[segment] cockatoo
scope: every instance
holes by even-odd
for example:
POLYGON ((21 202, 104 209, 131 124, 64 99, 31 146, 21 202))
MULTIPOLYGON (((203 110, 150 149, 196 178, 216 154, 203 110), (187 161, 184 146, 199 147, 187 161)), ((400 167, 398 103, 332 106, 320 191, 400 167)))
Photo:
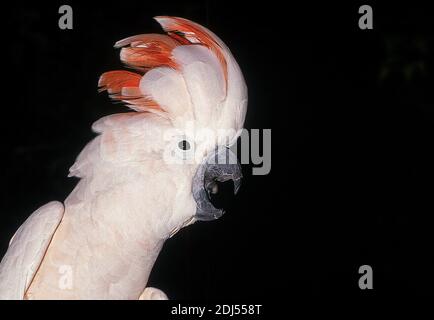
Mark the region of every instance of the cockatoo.
POLYGON ((99 90, 108 92, 112 99, 126 103, 131 112, 110 115, 95 122, 92 128, 99 135, 86 146, 70 169, 70 175, 81 179, 64 203, 53 201, 36 210, 21 226, 12 238, 7 251, 0 264, 0 299, 168 299, 160 289, 147 287, 148 277, 164 242, 183 227, 199 220, 211 220, 219 218, 225 211, 212 205, 211 197, 218 192, 219 182, 233 180, 235 194, 239 187, 242 175, 240 166, 230 148, 241 134, 247 107, 247 88, 240 68, 226 45, 214 34, 203 26, 183 18, 160 16, 155 18, 167 34, 141 34, 118 41, 114 46, 121 49, 119 59, 134 71, 119 70, 103 73, 99 80, 99 90))

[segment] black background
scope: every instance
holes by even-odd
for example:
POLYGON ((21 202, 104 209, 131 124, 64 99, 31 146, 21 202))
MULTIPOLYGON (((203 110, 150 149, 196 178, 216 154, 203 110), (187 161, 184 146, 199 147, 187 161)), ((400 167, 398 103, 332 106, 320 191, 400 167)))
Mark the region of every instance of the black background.
POLYGON ((173 299, 262 301, 268 299, 285 299, 290 296, 311 298, 372 296, 377 297, 427 295, 432 287, 432 233, 434 158, 432 150, 434 134, 433 75, 433 19, 427 5, 389 3, 380 5, 375 1, 294 5, 285 6, 279 2, 245 3, 214 1, 189 2, 143 1, 101 2, 53 2, 11 4, 2 10, 3 91, 0 135, 2 139, 2 183, 0 207, 0 252, 5 252, 10 237, 31 212, 50 200, 64 200, 77 182, 65 176, 82 148, 94 137, 89 126, 101 116, 126 111, 125 107, 111 104, 106 94, 97 94, 97 79, 102 72, 122 68, 114 42, 127 36, 141 33, 162 32, 152 16, 169 15, 185 17, 208 27, 226 42, 241 66, 249 88, 249 106, 245 128, 272 128, 272 172, 266 176, 251 176, 251 166, 244 166, 245 181, 239 195, 221 220, 208 223, 198 223, 183 230, 167 242, 154 267, 149 284, 163 290, 173 299), (74 11, 74 30, 61 30, 57 27, 60 4, 70 4, 74 11), (359 30, 358 7, 369 3, 374 9, 374 30, 359 30), (374 290, 360 290, 358 268, 366 263, 374 269, 374 290))

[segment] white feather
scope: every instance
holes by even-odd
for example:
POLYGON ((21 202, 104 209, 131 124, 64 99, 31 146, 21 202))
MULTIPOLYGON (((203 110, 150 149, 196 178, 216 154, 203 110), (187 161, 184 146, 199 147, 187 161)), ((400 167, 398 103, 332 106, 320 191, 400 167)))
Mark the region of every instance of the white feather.
POLYGON ((42 261, 55 231, 63 217, 64 209, 63 205, 59 202, 50 202, 37 210, 23 223, 14 236, 7 251, 0 264, 0 299, 22 300, 42 261))

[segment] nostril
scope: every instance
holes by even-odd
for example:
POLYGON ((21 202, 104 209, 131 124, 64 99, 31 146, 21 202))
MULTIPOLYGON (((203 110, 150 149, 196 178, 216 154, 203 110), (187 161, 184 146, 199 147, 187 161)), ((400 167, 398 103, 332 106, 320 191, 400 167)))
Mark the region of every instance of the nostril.
POLYGON ((234 182, 231 180, 229 180, 224 182, 216 181, 211 182, 207 187, 207 191, 209 199, 212 204, 215 208, 220 209, 228 207, 233 200, 234 196, 234 182))

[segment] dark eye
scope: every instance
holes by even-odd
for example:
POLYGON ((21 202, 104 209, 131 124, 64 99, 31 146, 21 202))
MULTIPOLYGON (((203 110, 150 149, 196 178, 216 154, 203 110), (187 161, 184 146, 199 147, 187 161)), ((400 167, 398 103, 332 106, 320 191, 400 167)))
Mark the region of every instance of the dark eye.
POLYGON ((190 149, 190 144, 187 140, 183 140, 178 143, 178 147, 182 150, 186 151, 190 149))

